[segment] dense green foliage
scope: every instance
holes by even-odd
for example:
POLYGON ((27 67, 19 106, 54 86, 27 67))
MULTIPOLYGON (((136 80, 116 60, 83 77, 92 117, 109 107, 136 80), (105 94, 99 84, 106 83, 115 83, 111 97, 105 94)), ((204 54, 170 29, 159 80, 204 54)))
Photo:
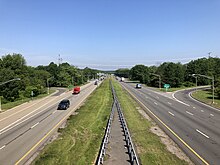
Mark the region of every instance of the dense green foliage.
POLYGON ((27 66, 26 61, 21 54, 13 54, 11 55, 9 54, 4 56, 0 60, 0 84, 16 78, 20 78, 20 81, 12 81, 8 83, 0 85, 0 97, 2 97, 2 103, 5 103, 31 97, 32 90, 33 92, 33 97, 39 96, 37 95, 47 93, 46 87, 48 86, 54 86, 67 87, 70 85, 78 85, 82 84, 88 80, 92 78, 96 78, 98 70, 94 70, 89 68, 80 69, 67 63, 63 63, 58 66, 58 65, 52 62, 47 66, 41 66, 35 67, 27 66))
POLYGON ((120 77, 123 77, 128 78, 129 76, 129 69, 125 68, 120 69, 116 70, 114 74, 120 77))
MULTIPOLYGON (((142 65, 137 65, 130 69, 129 74, 130 79, 133 80, 137 80, 150 86, 158 87, 159 80, 158 76, 152 74, 156 74, 161 76, 161 82, 163 87, 163 84, 170 84, 172 88, 173 87, 179 87, 184 86, 189 87, 194 85, 196 81, 195 77, 192 76, 192 74, 198 74, 207 76, 212 77, 214 77, 215 83, 215 90, 216 94, 220 97, 220 58, 215 57, 211 57, 207 58, 203 58, 195 60, 193 60, 186 64, 167 62, 162 63, 159 67, 153 66, 150 67, 142 65)), ((211 80, 204 77, 198 76, 197 75, 198 85, 209 85, 211 84, 211 80)))

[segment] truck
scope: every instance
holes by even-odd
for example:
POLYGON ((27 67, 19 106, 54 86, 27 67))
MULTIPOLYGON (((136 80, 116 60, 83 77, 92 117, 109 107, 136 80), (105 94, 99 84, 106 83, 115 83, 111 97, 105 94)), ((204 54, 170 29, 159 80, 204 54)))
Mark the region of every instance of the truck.
POLYGON ((125 78, 123 77, 122 76, 120 81, 124 82, 125 78))
POLYGON ((80 92, 80 87, 78 86, 73 89, 73 93, 71 94, 79 94, 80 92))

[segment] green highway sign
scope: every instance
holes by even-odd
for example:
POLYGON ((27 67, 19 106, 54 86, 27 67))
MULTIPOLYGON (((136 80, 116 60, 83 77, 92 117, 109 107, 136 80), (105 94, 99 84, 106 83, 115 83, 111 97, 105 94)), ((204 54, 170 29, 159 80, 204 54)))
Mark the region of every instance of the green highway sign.
POLYGON ((164 88, 170 88, 170 84, 164 84, 164 88))

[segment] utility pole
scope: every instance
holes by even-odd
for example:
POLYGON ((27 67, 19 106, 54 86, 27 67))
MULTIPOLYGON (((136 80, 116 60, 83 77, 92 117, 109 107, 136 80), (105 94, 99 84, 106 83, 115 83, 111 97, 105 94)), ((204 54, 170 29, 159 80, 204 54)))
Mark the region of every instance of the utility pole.
POLYGON ((159 80, 159 88, 161 91, 161 76, 157 74, 151 73, 150 72, 151 75, 158 76, 159 80))
MULTIPOLYGON (((204 75, 198 74, 192 74, 192 76, 197 76, 195 75, 207 78, 212 80, 212 104, 214 104, 214 76, 212 77, 204 75)), ((211 53, 211 52, 210 51, 210 53, 211 53)))
POLYGON ((59 53, 58 57, 59 55, 58 60, 58 65, 59 67, 61 63, 62 65, 62 60, 63 60, 60 55, 59 53))

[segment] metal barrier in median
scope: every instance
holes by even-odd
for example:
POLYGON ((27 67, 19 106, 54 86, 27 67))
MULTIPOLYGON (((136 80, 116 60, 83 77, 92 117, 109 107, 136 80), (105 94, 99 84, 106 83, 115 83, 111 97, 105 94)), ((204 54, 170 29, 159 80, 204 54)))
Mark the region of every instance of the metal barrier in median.
POLYGON ((104 158, 106 151, 106 145, 107 145, 110 133, 110 130, 113 118, 114 112, 114 107, 116 106, 116 102, 114 100, 114 103, 113 103, 111 112, 110 117, 108 120, 107 126, 105 131, 105 135, 102 142, 101 148, 98 159, 97 160, 96 164, 98 165, 103 164, 104 158))
POLYGON ((120 104, 117 98, 116 93, 112 84, 111 82, 111 87, 114 100, 114 103, 113 103, 111 112, 110 117, 108 121, 105 133, 105 135, 102 142, 101 150, 100 150, 98 158, 96 162, 97 165, 103 164, 104 158, 106 151, 106 146, 108 142, 108 140, 110 133, 111 124, 113 119, 114 111, 115 106, 116 106, 119 116, 121 124, 123 128, 124 133, 127 146, 129 155, 130 157, 130 161, 132 165, 139 165, 139 161, 135 151, 134 146, 132 142, 130 134, 125 120, 124 117, 123 113, 122 113, 120 104))

